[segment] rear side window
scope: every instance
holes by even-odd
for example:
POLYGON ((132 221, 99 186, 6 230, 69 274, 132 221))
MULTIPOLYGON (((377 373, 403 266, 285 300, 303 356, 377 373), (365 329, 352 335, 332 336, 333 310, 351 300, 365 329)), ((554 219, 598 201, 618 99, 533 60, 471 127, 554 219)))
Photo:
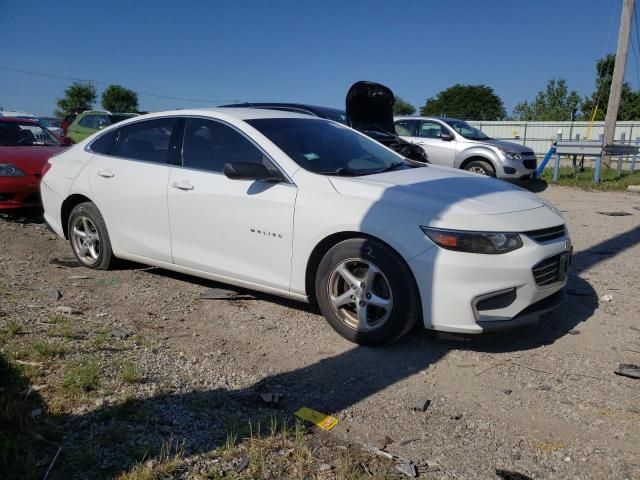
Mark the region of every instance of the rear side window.
POLYGON ((270 169, 270 164, 265 158, 262 152, 251 142, 236 130, 222 123, 206 119, 188 118, 185 123, 182 157, 182 163, 184 167, 213 172, 223 172, 224 164, 241 162, 246 163, 262 163, 270 169))
POLYGON ((92 129, 99 129, 111 125, 108 115, 86 115, 77 122, 80 126, 92 129))
POLYGON ((111 155, 114 153, 115 143, 117 136, 118 130, 114 129, 102 135, 94 141, 91 144, 89 148, 92 152, 105 155, 111 155))
POLYGON ((127 125, 119 129, 120 133, 115 153, 116 156, 132 159, 164 164, 168 162, 168 158, 169 146, 173 130, 176 123, 176 118, 163 118, 139 122, 127 125))

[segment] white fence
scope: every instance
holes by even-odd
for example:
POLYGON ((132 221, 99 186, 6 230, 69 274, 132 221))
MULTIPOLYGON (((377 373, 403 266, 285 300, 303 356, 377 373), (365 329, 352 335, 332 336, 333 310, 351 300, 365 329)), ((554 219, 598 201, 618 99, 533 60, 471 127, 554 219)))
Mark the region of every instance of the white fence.
MULTIPOLYGON (((507 140, 522 144, 532 148, 537 155, 545 155, 549 149, 552 141, 556 140, 557 134, 561 132, 563 140, 576 140, 576 136, 580 135, 580 140, 585 140, 589 122, 584 121, 574 122, 550 122, 498 121, 469 121, 470 124, 479 129, 487 135, 493 138, 507 140)), ((623 134, 627 144, 635 142, 636 137, 640 137, 640 122, 626 121, 617 123, 614 141, 619 142, 623 134)), ((594 122, 589 135, 589 140, 598 140, 604 129, 604 122, 594 122)))

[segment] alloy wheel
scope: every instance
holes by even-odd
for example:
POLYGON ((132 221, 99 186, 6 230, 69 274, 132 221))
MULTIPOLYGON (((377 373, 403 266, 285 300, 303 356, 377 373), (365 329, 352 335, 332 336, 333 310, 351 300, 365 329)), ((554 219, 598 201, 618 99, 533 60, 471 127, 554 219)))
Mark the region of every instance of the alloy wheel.
POLYGON ((393 298, 390 283, 380 268, 368 260, 358 258, 344 260, 339 263, 330 274, 328 285, 329 300, 332 308, 342 322, 347 326, 358 331, 369 332, 381 328, 388 320, 393 308, 393 298))
POLYGON ((95 225, 89 217, 81 215, 74 219, 70 233, 72 245, 75 252, 80 261, 86 265, 94 265, 99 261, 100 253, 100 240, 99 233, 95 225))

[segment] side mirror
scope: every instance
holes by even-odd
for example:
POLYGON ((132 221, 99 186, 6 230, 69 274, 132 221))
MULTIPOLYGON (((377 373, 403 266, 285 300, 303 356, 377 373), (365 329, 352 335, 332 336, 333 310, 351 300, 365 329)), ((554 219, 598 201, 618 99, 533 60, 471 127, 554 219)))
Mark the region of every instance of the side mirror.
POLYGON ((226 163, 224 166, 223 172, 226 177, 233 180, 250 180, 270 182, 280 182, 284 179, 279 173, 277 174, 270 171, 261 163, 256 163, 242 162, 240 163, 226 163))
POLYGON ((454 140, 454 136, 449 132, 445 131, 442 131, 440 135, 441 140, 448 142, 454 140))

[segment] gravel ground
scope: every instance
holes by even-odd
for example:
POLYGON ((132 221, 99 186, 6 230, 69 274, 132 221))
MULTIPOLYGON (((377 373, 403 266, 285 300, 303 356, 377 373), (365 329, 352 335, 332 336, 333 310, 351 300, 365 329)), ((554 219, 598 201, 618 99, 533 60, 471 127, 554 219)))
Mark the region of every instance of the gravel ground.
POLYGON ((244 295, 232 300, 202 300, 198 294, 219 284, 130 263, 115 271, 96 272, 76 266, 67 243, 49 233, 37 217, 0 216, 0 326, 8 331, 13 324, 21 326, 0 343, 0 353, 31 368, 27 376, 44 407, 33 415, 58 427, 57 443, 39 452, 34 464, 46 470, 59 443, 64 447, 48 478, 90 478, 114 475, 130 470, 138 460, 153 461, 161 443, 178 445, 187 465, 177 476, 200 479, 221 463, 211 452, 223 445, 234 422, 292 413, 303 405, 335 415, 341 422, 327 435, 308 430, 305 439, 317 443, 319 478, 335 478, 343 446, 377 445, 421 465, 432 465, 420 477, 448 479, 541 478, 549 479, 640 478, 640 381, 612 374, 618 363, 640 363, 640 196, 626 193, 587 192, 553 186, 539 194, 553 202, 566 215, 575 250, 568 303, 535 327, 474 338, 446 337, 418 330, 391 346, 373 349, 354 346, 335 334, 314 307, 260 294, 244 295), (78 367, 90 365, 98 372, 92 384, 77 388, 78 367), (263 405, 259 393, 282 393, 285 397, 279 406, 263 405), (414 404, 427 399, 431 402, 425 412, 414 411, 414 404), (61 350, 42 352, 38 340, 61 350), (609 216, 596 212, 627 212, 628 216, 609 216))

